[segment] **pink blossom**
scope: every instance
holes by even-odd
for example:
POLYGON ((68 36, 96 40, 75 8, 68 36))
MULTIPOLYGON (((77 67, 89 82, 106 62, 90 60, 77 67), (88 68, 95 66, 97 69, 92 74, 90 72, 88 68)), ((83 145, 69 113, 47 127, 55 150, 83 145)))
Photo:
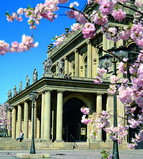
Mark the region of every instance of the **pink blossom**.
POLYGON ((75 23, 71 26, 71 30, 74 31, 81 29, 81 25, 79 23, 75 23))
POLYGON ((92 122, 92 120, 91 119, 87 119, 85 114, 84 116, 83 114, 81 122, 85 124, 88 124, 92 122))
POLYGON ((70 3, 69 7, 72 8, 74 8, 74 6, 78 7, 79 5, 79 3, 75 1, 76 2, 70 3))
POLYGON ((129 144, 131 143, 128 143, 128 147, 131 149, 135 149, 135 146, 138 144, 133 143, 129 144))
POLYGON ((105 25, 108 21, 107 16, 105 15, 99 14, 101 13, 95 13, 97 14, 93 15, 93 19, 94 23, 98 24, 99 25, 105 25))
POLYGON ((24 11, 24 9, 22 8, 20 8, 17 10, 17 14, 22 15, 24 11))
POLYGON ((143 1, 141 0, 135 0, 135 3, 134 4, 139 7, 142 7, 143 5, 143 1))
MULTIPOLYGON (((117 69, 119 69, 122 73, 127 74, 127 63, 121 62, 120 62, 117 67, 117 69)), ((127 58, 123 58, 123 61, 127 62, 125 61, 129 60, 127 58)))
POLYGON ((86 22, 86 17, 85 19, 86 14, 85 16, 79 12, 78 11, 74 11, 74 14, 76 21, 80 22, 81 24, 85 24, 86 22))
POLYGON ((129 123, 131 128, 136 128, 140 125, 139 121, 138 121, 134 119, 132 119, 128 120, 129 123))
POLYGON ((68 2, 68 0, 58 0, 59 2, 59 3, 63 4, 68 2))
POLYGON ((0 39, 0 55, 4 55, 5 53, 9 51, 9 44, 4 41, 5 40, 1 41, 0 39))
POLYGON ((100 7, 99 8, 103 15, 104 13, 104 15, 111 14, 112 13, 114 5, 115 5, 115 1, 113 0, 100 0, 100 7))
POLYGON ((54 40, 56 40, 53 44, 57 46, 58 45, 62 43, 64 39, 64 37, 62 36, 56 36, 56 39, 54 40))
POLYGON ((97 76, 94 81, 95 84, 101 84, 102 82, 101 78, 98 76, 97 76))
POLYGON ((117 10, 119 11, 115 10, 113 10, 112 16, 113 16, 115 20, 122 21, 122 18, 123 20, 126 16, 126 12, 123 12, 122 9, 117 10))
POLYGON ((88 115, 89 115, 90 108, 84 107, 83 107, 80 109, 83 114, 88 115))
POLYGON ((129 38, 130 34, 130 30, 124 29, 126 30, 124 30, 120 32, 119 33, 118 35, 119 39, 126 40, 129 38))
POLYGON ((119 77, 115 76, 116 75, 111 75, 110 77, 111 83, 117 83, 115 82, 119 81, 119 77))
POLYGON ((113 94, 115 93, 117 88, 116 89, 116 85, 110 85, 108 89, 108 93, 113 94))
POLYGON ((75 18, 74 11, 75 10, 69 10, 71 11, 66 11, 66 13, 70 19, 71 19, 75 18))
POLYGON ((118 89, 119 93, 119 98, 121 102, 125 105, 132 103, 134 101, 133 92, 132 88, 128 87, 124 87, 122 84, 118 89))
POLYGON ((103 68, 99 68, 98 66, 97 71, 98 75, 101 76, 105 73, 107 72, 107 70, 103 68))
POLYGON ((94 24, 92 23, 88 23, 90 22, 86 23, 83 27, 82 31, 84 38, 88 39, 89 38, 93 38, 95 33, 95 29, 96 31, 94 24))

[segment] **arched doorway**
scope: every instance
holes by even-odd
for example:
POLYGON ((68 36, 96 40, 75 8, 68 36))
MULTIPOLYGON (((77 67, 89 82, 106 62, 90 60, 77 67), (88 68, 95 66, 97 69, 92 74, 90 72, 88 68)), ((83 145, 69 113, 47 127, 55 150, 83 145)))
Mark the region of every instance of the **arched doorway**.
POLYGON ((80 108, 84 106, 85 105, 80 99, 74 98, 70 98, 72 99, 67 100, 64 105, 63 120, 63 129, 64 127, 63 134, 63 140, 66 142, 81 141, 79 142, 83 141, 86 141, 87 127, 85 124, 81 123, 81 119, 83 114, 81 113, 80 108), (85 132, 81 133, 81 131, 82 130, 85 132))

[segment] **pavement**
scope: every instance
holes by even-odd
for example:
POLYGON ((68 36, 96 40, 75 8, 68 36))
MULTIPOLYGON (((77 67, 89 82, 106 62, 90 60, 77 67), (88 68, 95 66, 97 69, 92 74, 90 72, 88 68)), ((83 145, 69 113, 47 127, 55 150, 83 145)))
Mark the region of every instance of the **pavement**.
MULTIPOLYGON (((36 150, 37 155, 38 154, 45 153, 49 153, 50 155, 50 159, 101 159, 101 151, 103 150, 36 150)), ((141 149, 139 150, 123 150, 119 151, 119 153, 120 159, 143 159, 143 150, 141 149)), ((20 159, 17 156, 18 153, 25 153, 29 154, 29 151, 27 150, 0 150, 0 159, 20 159)))

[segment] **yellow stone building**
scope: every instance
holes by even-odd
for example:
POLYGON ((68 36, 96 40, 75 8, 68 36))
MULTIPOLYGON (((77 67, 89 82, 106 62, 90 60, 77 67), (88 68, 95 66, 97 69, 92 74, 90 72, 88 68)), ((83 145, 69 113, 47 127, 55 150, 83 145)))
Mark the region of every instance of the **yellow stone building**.
MULTIPOLYGON (((29 93, 35 90, 38 92, 39 96, 36 102, 35 113, 35 137, 36 145, 41 142, 41 143, 45 144, 44 148, 59 148, 68 149, 73 148, 74 142, 76 142, 79 148, 83 146, 91 149, 104 148, 112 148, 112 143, 109 136, 103 131, 100 132, 94 141, 90 138, 90 133, 92 129, 92 126, 87 126, 81 123, 82 114, 79 109, 84 106, 89 107, 91 110, 89 117, 92 117, 96 112, 100 113, 103 109, 113 113, 113 95, 108 94, 107 90, 109 85, 108 79, 110 75, 105 76, 101 85, 94 84, 94 79, 97 74, 97 70, 99 62, 99 57, 105 54, 102 50, 107 50, 114 46, 118 47, 122 45, 128 47, 136 47, 131 41, 120 41, 115 44, 111 41, 107 40, 101 32, 100 28, 98 28, 96 36, 92 40, 84 39, 81 30, 67 34, 67 36, 61 44, 55 47, 49 46, 48 55, 47 59, 44 63, 44 72, 42 78, 33 82, 33 84, 27 86, 27 87, 8 99, 8 103, 13 106, 11 122, 12 129, 9 133, 13 139, 19 136, 20 129, 24 131, 24 142, 31 142, 31 127, 32 115, 31 102, 29 99, 29 93)), ((127 14, 127 18, 121 23, 111 20, 110 25, 123 27, 127 25, 132 16, 127 14)), ((125 117, 124 107, 121 102, 117 99, 117 107, 118 115, 125 117)), ((91 9, 90 7, 86 7, 84 12, 90 13, 91 9)), ((125 139, 122 148, 126 148, 127 139, 125 139)), ((124 125, 124 120, 121 121, 124 125)), ((113 117, 111 121, 113 124, 113 117)), ((10 118, 10 111, 9 114, 9 120, 10 118)))

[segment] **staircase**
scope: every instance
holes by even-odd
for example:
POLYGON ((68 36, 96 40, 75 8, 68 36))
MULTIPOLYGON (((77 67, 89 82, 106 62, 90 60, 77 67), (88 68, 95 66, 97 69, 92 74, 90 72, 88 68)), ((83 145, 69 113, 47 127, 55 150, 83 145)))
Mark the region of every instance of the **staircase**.
POLYGON ((86 142, 76 142, 77 146, 75 149, 76 150, 89 150, 90 148, 90 144, 86 142))

